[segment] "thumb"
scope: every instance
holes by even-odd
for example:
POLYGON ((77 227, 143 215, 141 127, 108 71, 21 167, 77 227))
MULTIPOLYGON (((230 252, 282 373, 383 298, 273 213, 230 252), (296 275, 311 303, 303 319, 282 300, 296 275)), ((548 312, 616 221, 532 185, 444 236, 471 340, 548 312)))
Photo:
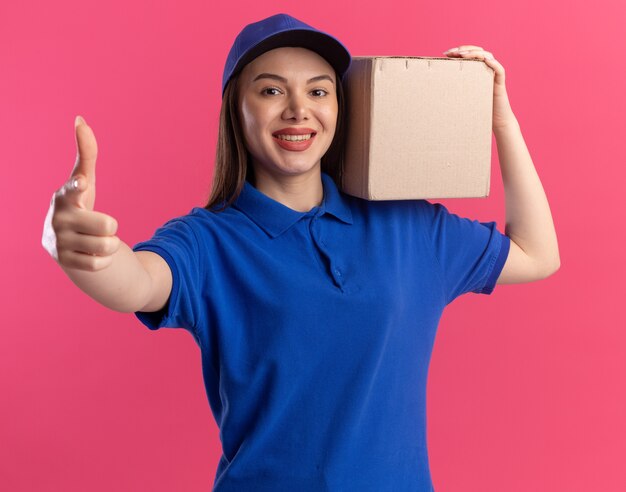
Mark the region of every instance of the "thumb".
POLYGON ((77 154, 75 163, 70 178, 70 182, 78 181, 78 187, 77 191, 82 191, 80 199, 82 205, 89 209, 92 209, 95 201, 95 189, 96 175, 95 168, 98 149, 94 133, 81 116, 75 117, 75 136, 77 148, 77 154))

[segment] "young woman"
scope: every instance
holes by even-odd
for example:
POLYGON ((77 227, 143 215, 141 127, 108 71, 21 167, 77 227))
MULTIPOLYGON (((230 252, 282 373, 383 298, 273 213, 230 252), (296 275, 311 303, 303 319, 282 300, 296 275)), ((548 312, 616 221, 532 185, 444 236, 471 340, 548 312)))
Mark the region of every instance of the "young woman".
POLYGON ((337 39, 282 13, 246 26, 234 42, 224 70, 223 97, 213 190, 209 203, 162 225, 150 240, 129 247, 116 236, 117 221, 94 210, 96 142, 92 130, 79 117, 76 130, 79 155, 70 180, 54 194, 44 228, 43 245, 78 286, 100 303, 118 311, 133 312, 148 328, 183 327, 192 334, 201 349, 203 374, 210 406, 219 428, 223 450, 213 490, 225 491, 432 491, 426 443, 426 377, 436 331, 444 306, 466 292, 490 294, 497 283, 529 282, 547 277, 559 268, 559 252, 548 203, 506 96, 503 67, 480 47, 462 46, 448 56, 482 58, 495 72, 493 123, 506 195, 507 235, 498 231, 495 222, 483 223, 450 214, 444 206, 424 200, 367 201, 341 193, 340 184, 345 113, 341 79, 349 66, 350 54, 337 39))

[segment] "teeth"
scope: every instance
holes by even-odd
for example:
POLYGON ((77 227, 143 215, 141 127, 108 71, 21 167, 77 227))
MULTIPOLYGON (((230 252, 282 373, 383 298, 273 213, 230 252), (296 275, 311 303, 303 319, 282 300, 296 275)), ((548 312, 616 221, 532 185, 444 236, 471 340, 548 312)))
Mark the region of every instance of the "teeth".
POLYGON ((276 137, 283 140, 296 141, 300 141, 307 140, 311 138, 312 134, 296 135, 287 135, 281 134, 283 135, 277 135, 276 137))

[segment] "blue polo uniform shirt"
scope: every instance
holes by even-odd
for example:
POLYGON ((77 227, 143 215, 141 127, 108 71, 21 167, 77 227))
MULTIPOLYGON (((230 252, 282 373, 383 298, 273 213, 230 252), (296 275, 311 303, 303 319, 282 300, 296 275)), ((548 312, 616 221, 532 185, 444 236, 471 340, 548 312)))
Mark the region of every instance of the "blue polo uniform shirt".
POLYGON ((234 204, 219 214, 199 207, 160 226, 151 239, 134 245, 133 251, 148 250, 161 255, 171 268, 173 283, 170 299, 162 311, 134 313, 148 328, 175 327, 189 330, 201 350, 203 376, 210 408, 219 427, 223 454, 217 466, 213 492, 433 492, 428 460, 426 430, 426 388, 429 362, 438 324, 444 307, 464 292, 491 294, 508 255, 510 239, 497 230, 495 222, 483 223, 450 214, 443 205, 422 200, 369 201, 343 194, 328 175, 322 172, 323 203, 307 212, 294 211, 257 190, 248 181, 234 204))

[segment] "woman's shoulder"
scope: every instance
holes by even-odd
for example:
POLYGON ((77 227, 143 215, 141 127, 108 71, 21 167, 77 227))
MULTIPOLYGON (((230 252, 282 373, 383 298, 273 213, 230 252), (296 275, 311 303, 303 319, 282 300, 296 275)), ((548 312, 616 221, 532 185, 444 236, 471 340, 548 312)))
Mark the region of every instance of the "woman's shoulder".
POLYGON ((239 221, 242 213, 232 206, 224 208, 213 207, 209 209, 199 206, 195 206, 190 209, 188 213, 176 217, 170 220, 182 221, 193 227, 214 228, 218 228, 228 224, 239 221))
POLYGON ((188 212, 170 218, 163 223, 158 230, 175 230, 181 233, 193 231, 197 234, 208 233, 212 230, 218 230, 226 223, 231 223, 237 220, 238 212, 231 207, 225 209, 221 211, 211 210, 198 206, 192 207, 188 212))

